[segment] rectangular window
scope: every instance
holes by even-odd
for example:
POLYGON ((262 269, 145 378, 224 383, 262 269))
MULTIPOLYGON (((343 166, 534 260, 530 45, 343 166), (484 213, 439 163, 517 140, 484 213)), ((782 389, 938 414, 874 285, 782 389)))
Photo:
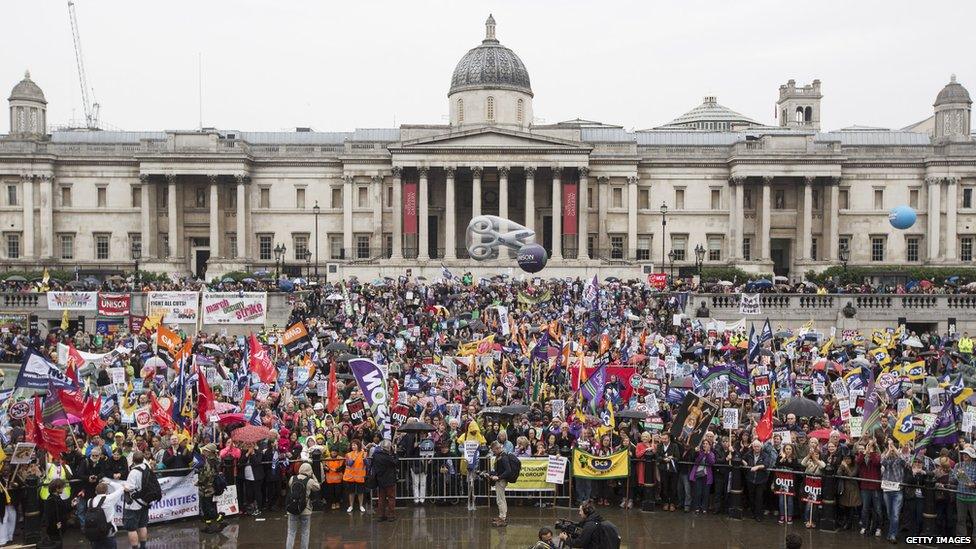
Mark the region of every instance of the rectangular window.
POLYGON ((100 260, 105 260, 109 259, 110 253, 110 235, 106 234, 97 234, 94 236, 95 244, 95 259, 100 260))
POLYGON ((786 209, 786 198, 785 189, 775 189, 773 198, 774 202, 773 205, 773 209, 777 210, 781 210, 786 209))
POLYGON ((356 235, 356 257, 359 259, 368 259, 370 256, 370 235, 356 235))
POLYGON ((587 234, 587 248, 588 256, 592 258, 596 257, 595 251, 598 241, 597 236, 592 234, 587 234))
POLYGON ((721 194, 720 190, 716 189, 712 189, 710 195, 710 206, 712 210, 716 210, 721 209, 721 194))
POLYGON ((587 190, 587 203, 588 207, 591 205, 595 204, 596 202, 594 198, 594 193, 595 191, 593 187, 588 187, 587 190))
POLYGON ((873 196, 874 210, 884 210, 884 193, 883 189, 874 189, 873 196))
POLYGON ((235 210, 237 206, 237 196, 236 189, 232 188, 227 189, 224 203, 226 204, 225 209, 230 210, 235 210))
POLYGON ((845 189, 840 189, 838 195, 838 203, 839 201, 838 209, 844 210, 849 209, 849 190, 845 189))
POLYGON ((919 257, 920 237, 915 236, 906 237, 906 260, 910 262, 919 262, 919 257))
MULTIPOLYGON (((911 189, 909 192, 909 206, 914 209, 918 209, 919 205, 919 194, 920 194, 918 189, 911 189)), ((964 194, 964 202, 965 200, 965 192, 964 194)))
MULTIPOLYGON (((963 188, 963 203, 962 207, 967 209, 973 207, 973 188, 969 187, 963 188)), ((912 207, 917 207, 916 205, 912 207)))
POLYGON ((650 261, 650 252, 652 244, 652 235, 638 235, 637 242, 636 259, 640 261, 650 261))
POLYGON ((677 210, 683 210, 685 207, 685 193, 684 189, 675 189, 675 202, 674 208, 677 210))
POLYGON ((960 238, 960 259, 963 261, 973 261, 973 246, 974 238, 970 236, 960 238))
POLYGON ((875 262, 881 262, 885 260, 885 246, 886 240, 884 236, 871 236, 871 260, 875 262))
POLYGON ((309 250, 308 246, 309 242, 309 235, 305 234, 300 235, 293 235, 293 248, 296 261, 304 261, 309 250))
POLYGON ((342 186, 336 186, 331 189, 331 209, 342 209, 342 186))
POLYGON ((207 208, 208 204, 207 203, 208 194, 207 189, 202 187, 198 187, 194 189, 194 203, 195 207, 200 209, 207 208))
POLYGON ((71 187, 67 186, 62 186, 60 191, 61 199, 61 207, 67 208, 72 206, 72 198, 71 187))
POLYGON ((638 197, 638 207, 643 210, 650 209, 650 189, 640 189, 638 197))
POLYGON ((389 185, 386 189, 386 207, 391 208, 393 207, 393 187, 389 185))
POLYGON ((365 186, 359 186, 357 189, 357 207, 361 208, 365 208, 369 206, 368 188, 365 186))
POLYGON ((18 259, 20 256, 20 234, 7 234, 7 255, 8 259, 18 259))
POLYGON ((259 259, 266 261, 273 259, 273 235, 258 235, 259 249, 259 259))
POLYGON ((141 233, 130 233, 129 236, 130 244, 129 249, 130 259, 136 260, 138 255, 141 259, 142 251, 142 244, 141 233))
POLYGON ((744 260, 751 260, 751 237, 744 237, 742 244, 742 255, 744 260))
POLYGON ((619 187, 613 187, 612 190, 612 196, 611 207, 618 209, 623 207, 623 202, 622 198, 623 194, 623 189, 619 187))
POLYGON ((674 251, 674 261, 684 261, 686 258, 687 241, 688 237, 687 235, 671 235, 672 247, 672 251, 674 251))
POLYGON ((260 191, 259 207, 266 209, 270 208, 270 188, 266 187, 262 187, 260 191))
POLYGON ((306 195, 306 188, 296 188, 296 209, 305 209, 306 195))
POLYGON ((60 258, 64 260, 70 260, 74 258, 74 235, 68 234, 59 235, 60 258))
POLYGON ((393 237, 392 233, 384 233, 383 236, 384 247, 383 250, 384 257, 388 258, 392 256, 393 242, 393 237))
POLYGON ((169 244, 169 238, 168 233, 160 233, 158 236, 158 240, 160 244, 160 253, 168 257, 172 255, 170 251, 169 244))
POLYGON ((133 186, 131 189, 131 207, 136 208, 141 208, 142 204, 142 187, 133 186))
POLYGON ((329 236, 330 255, 331 259, 343 259, 343 240, 342 236, 329 236))
POLYGON ((813 237, 811 240, 810 259, 814 260, 818 260, 818 246, 819 242, 817 237, 813 237))
POLYGON ((7 185, 8 206, 18 206, 17 193, 17 185, 7 185))
POLYGON ((97 189, 97 207, 103 208, 107 206, 107 188, 103 186, 99 186, 97 189))
POLYGON ((229 258, 239 258, 238 247, 238 242, 236 233, 230 233, 227 237, 228 241, 229 253, 229 258))
POLYGON ((849 235, 839 236, 838 245, 838 250, 841 251, 847 250, 846 251, 850 252, 850 242, 851 238, 849 235))
POLYGON ((820 189, 814 187, 811 194, 812 200, 812 208, 814 211, 818 211, 822 209, 821 196, 820 189))
POLYGON ((753 209, 752 190, 751 188, 744 188, 743 199, 745 209, 753 209))
POLYGON ((610 254, 611 259, 623 259, 624 255, 624 245, 625 235, 613 234, 610 237, 610 243, 611 247, 610 254))
POLYGON ((163 186, 158 188, 158 208, 161 210, 168 210, 169 206, 168 197, 169 193, 168 190, 168 186, 163 186))
POLYGON ((718 235, 709 236, 707 242, 708 248, 707 253, 708 251, 707 260, 710 261, 721 261, 722 255, 723 237, 718 235))

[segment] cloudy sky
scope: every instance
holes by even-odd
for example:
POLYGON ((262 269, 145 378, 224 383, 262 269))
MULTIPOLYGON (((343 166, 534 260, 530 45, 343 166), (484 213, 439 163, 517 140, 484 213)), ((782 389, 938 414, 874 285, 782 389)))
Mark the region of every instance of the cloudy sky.
MULTIPOLYGON (((764 123, 772 123, 778 86, 792 77, 802 84, 819 77, 823 84, 823 128, 831 129, 857 124, 899 128, 929 116, 935 96, 952 74, 976 94, 976 67, 971 30, 976 3, 971 0, 853 0, 797 3, 776 0, 636 2, 554 0, 442 1, 341 1, 173 0, 150 2, 127 0, 75 0, 89 81, 101 106, 103 126, 122 129, 189 129, 198 127, 198 58, 202 58, 203 125, 238 130, 286 130, 305 125, 320 130, 348 130, 405 123, 444 123, 447 113, 446 94, 456 61, 483 38, 485 19, 490 11, 496 17, 498 38, 520 56, 530 72, 538 121, 551 122, 581 117, 638 129, 663 124, 700 103, 704 95, 716 95, 720 103, 764 123)), ((58 125, 83 116, 66 0, 3 2, 4 29, 0 36, 0 86, 12 87, 28 68, 49 99, 49 123, 58 125)), ((0 132, 7 132, 9 121, 3 116, 0 132)))

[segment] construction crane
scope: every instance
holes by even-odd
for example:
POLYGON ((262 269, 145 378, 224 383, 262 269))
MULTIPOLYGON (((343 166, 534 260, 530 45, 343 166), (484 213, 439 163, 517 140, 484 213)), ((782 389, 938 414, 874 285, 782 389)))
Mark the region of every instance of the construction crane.
POLYGON ((72 0, 68 0, 67 4, 73 36, 73 40, 80 84, 85 118, 86 128, 93 130, 99 129, 99 118, 100 104, 95 100, 93 90, 90 89, 87 82, 79 30, 74 3, 72 0))

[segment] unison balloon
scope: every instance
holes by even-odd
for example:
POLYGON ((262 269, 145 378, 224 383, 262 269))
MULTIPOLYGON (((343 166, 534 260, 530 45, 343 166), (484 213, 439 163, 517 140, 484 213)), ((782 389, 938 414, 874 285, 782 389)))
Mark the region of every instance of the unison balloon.
POLYGON ((892 209, 889 214, 889 222, 895 228, 903 230, 912 227, 916 221, 917 217, 916 212, 910 207, 906 205, 902 205, 892 209))
POLYGON ((540 245, 532 243, 524 245, 518 250, 517 261, 522 270, 529 273, 536 273, 540 271, 546 266, 547 260, 547 255, 545 249, 540 245))

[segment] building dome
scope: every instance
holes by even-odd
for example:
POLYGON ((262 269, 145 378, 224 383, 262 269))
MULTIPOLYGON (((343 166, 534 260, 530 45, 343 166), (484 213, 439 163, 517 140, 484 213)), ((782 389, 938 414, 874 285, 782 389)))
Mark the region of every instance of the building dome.
POLYGON ((510 49, 501 45, 495 36, 495 22, 491 14, 486 23, 486 37, 480 45, 468 51, 455 67, 448 96, 460 91, 480 89, 504 89, 522 92, 532 96, 529 76, 524 64, 518 56, 510 49))
POLYGON ((969 92, 960 84, 956 81, 956 77, 953 73, 949 82, 939 93, 933 106, 937 106, 949 103, 964 103, 971 104, 972 102, 969 92))
POLYGON ((8 100, 22 100, 39 102, 45 104, 47 103, 42 90, 35 82, 31 80, 29 71, 27 71, 22 81, 15 85, 8 100))

